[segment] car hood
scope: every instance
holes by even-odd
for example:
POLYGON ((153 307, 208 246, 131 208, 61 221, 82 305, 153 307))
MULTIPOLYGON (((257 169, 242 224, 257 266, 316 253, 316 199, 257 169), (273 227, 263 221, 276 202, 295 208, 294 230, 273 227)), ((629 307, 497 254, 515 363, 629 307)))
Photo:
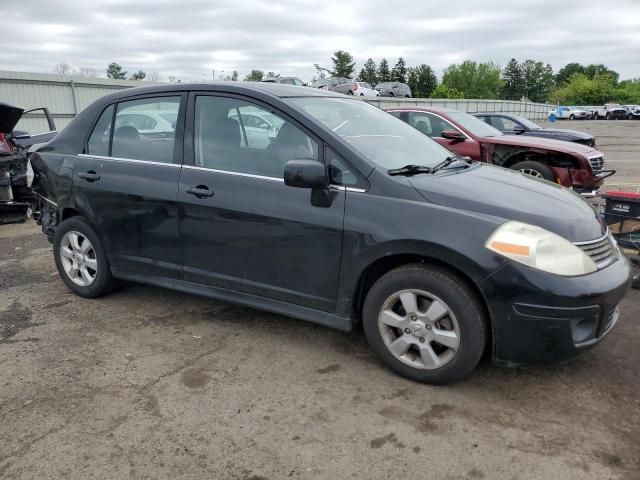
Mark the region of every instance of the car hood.
MULTIPOLYGON (((606 226, 593 207, 578 195, 570 190, 547 181, 527 176, 515 171, 479 163, 474 163, 470 168, 453 170, 432 175, 428 174, 409 177, 409 181, 420 194, 428 201, 442 206, 494 216, 506 220, 515 220, 544 228, 574 242, 588 241, 599 238, 606 233, 606 226)), ((460 225, 460 234, 464 236, 464 225, 460 225)))
POLYGON ((23 114, 24 110, 5 103, 0 103, 0 133, 6 134, 11 133, 23 114))
POLYGON ((502 135, 504 136, 486 137, 482 137, 483 142, 499 145, 505 145, 520 146, 561 152, 566 153, 575 153, 588 156, 594 153, 598 153, 598 151, 590 147, 573 142, 569 142, 547 138, 527 136, 526 137, 513 135, 502 135))
POLYGON ((539 132, 543 132, 547 135, 551 136, 555 135, 566 138, 566 137, 570 136, 577 139, 581 139, 585 140, 592 139, 593 135, 578 131, 565 129, 538 129, 534 130, 531 130, 532 133, 539 132))

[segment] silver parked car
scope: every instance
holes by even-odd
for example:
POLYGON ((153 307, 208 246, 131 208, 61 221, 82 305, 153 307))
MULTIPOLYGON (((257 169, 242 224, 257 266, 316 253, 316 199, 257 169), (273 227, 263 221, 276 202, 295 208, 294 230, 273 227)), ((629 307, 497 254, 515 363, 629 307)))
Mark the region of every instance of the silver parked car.
POLYGON ((408 98, 412 96, 410 88, 407 84, 395 81, 393 82, 382 82, 377 84, 375 88, 380 94, 380 96, 393 97, 406 97, 408 98))
POLYGON ((308 85, 297 77, 277 77, 275 78, 268 78, 261 81, 263 82, 284 84, 300 86, 304 86, 308 85))

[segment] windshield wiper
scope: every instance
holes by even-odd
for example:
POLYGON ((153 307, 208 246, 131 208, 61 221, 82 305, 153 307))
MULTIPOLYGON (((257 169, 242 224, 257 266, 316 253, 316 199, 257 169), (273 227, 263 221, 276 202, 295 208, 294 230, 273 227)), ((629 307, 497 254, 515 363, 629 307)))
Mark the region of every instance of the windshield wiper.
POLYGON ((400 168, 388 170, 388 174, 393 176, 396 175, 404 175, 408 176, 425 173, 428 174, 435 172, 432 167, 411 164, 400 168))
POLYGON ((459 155, 453 155, 455 156, 450 156, 445 159, 445 160, 438 164, 434 167, 432 167, 432 172, 430 173, 434 173, 438 171, 447 167, 453 163, 457 161, 463 161, 467 163, 468 165, 469 161, 470 160, 463 156, 459 155))
POLYGON ((458 155, 448 157, 440 163, 433 167, 410 164, 400 168, 387 170, 389 175, 401 175, 410 176, 418 174, 432 174, 447 167, 457 161, 464 161, 468 163, 470 162, 466 157, 458 155))

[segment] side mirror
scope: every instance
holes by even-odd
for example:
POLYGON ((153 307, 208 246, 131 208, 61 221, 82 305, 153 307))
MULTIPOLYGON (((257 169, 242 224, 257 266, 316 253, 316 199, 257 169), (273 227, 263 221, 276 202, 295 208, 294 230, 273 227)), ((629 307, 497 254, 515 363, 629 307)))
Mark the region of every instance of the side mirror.
POLYGON ((27 132, 26 131, 14 130, 11 135, 12 139, 17 140, 23 139, 27 139, 31 138, 31 135, 27 132))
POLYGON ((284 181, 287 186, 301 188, 324 189, 328 187, 327 173, 325 167, 321 162, 314 160, 290 160, 285 164, 284 175, 284 181))
POLYGON ((514 133, 517 135, 522 134, 526 131, 524 127, 518 124, 516 124, 513 128, 514 133))
POLYGON ((260 123, 259 126, 260 129, 269 130, 270 128, 269 124, 265 122, 266 123, 260 123))
POLYGON ((457 130, 443 130, 441 133, 441 137, 447 139, 459 142, 463 141, 467 138, 466 137, 463 133, 457 130))

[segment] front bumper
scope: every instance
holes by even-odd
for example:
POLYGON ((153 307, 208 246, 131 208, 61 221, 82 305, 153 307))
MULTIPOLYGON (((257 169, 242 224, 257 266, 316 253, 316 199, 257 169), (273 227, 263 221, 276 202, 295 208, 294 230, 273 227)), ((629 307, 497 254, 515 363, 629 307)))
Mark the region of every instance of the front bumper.
POLYGON ((487 302, 492 324, 494 347, 493 356, 495 363, 510 365, 543 365, 557 362, 575 357, 597 344, 612 330, 618 320, 619 304, 629 289, 631 282, 631 269, 625 257, 621 254, 614 263, 599 271, 579 277, 562 277, 545 273, 510 262, 492 275, 478 284, 487 302))

